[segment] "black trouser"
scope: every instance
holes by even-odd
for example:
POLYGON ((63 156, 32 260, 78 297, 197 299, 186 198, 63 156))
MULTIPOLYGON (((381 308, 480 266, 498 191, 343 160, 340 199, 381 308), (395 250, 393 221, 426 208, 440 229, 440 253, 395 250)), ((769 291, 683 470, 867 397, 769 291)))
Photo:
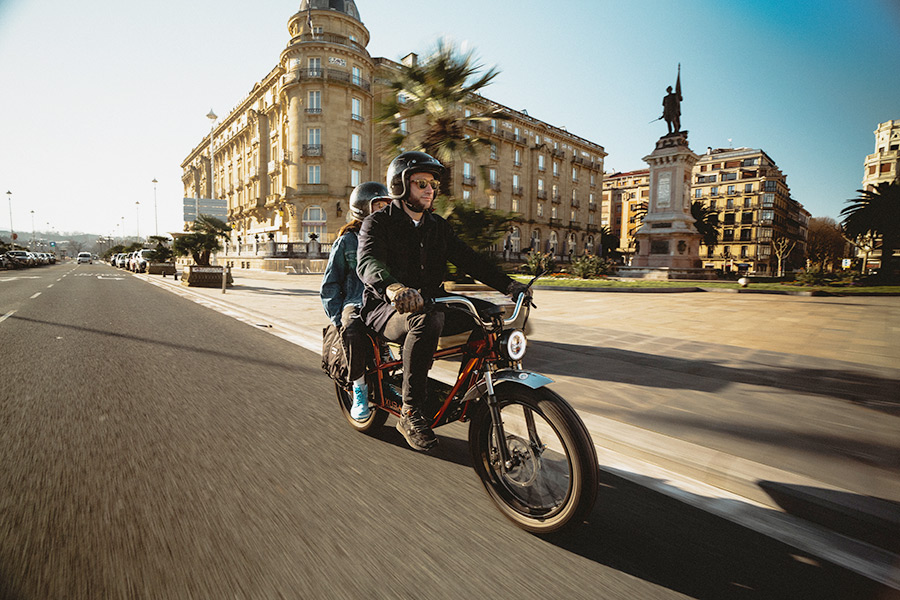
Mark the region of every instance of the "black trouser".
POLYGON ((476 326, 471 317, 457 311, 446 310, 440 305, 428 307, 425 311, 413 314, 394 314, 388 321, 382 334, 387 339, 402 344, 403 378, 402 389, 403 409, 423 406, 427 397, 427 385, 428 373, 433 363, 433 357, 441 336, 454 335, 472 330, 476 326))
POLYGON ((352 304, 346 304, 343 309, 341 316, 341 334, 347 354, 349 373, 349 378, 351 382, 363 377, 366 371, 366 360, 370 343, 365 324, 359 316, 359 307, 352 304))

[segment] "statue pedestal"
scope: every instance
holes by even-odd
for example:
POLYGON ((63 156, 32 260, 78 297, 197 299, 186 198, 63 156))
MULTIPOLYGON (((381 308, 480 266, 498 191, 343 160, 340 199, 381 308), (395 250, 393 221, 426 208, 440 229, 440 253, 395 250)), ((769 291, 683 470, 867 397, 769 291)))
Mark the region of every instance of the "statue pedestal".
POLYGON ((686 130, 661 137, 656 144, 656 150, 642 159, 649 164, 650 186, 650 203, 642 225, 635 234, 638 249, 631 266, 638 267, 642 273, 648 273, 647 268, 665 269, 660 275, 676 270, 684 279, 685 271, 702 270, 699 249, 701 236, 696 230, 690 208, 691 202, 690 194, 692 169, 699 158, 688 146, 686 130))

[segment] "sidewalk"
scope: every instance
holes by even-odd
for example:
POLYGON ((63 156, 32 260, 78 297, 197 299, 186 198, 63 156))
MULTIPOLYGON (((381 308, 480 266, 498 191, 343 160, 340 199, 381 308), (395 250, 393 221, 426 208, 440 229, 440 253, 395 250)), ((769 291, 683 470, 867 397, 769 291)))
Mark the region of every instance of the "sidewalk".
MULTIPOLYGON (((820 557, 900 589, 900 297, 804 297, 703 292, 676 294, 592 293, 536 290, 525 367, 555 379, 551 387, 576 407, 592 433, 602 468, 774 537, 820 557)), ((319 353, 322 329, 327 323, 317 291, 322 275, 291 275, 241 270, 234 272, 235 285, 223 295, 220 289, 189 288, 166 277, 139 275, 143 279, 319 353)), ((453 378, 456 369, 435 367, 439 378, 453 378)))

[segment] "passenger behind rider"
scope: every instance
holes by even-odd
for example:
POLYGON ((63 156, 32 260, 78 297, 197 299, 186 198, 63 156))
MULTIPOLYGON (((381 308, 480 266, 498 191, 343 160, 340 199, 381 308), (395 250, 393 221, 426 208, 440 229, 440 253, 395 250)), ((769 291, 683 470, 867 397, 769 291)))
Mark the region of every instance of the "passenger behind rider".
POLYGON ((370 214, 388 205, 391 199, 385 186, 377 182, 367 182, 357 186, 350 195, 349 222, 339 230, 337 239, 332 246, 320 291, 320 295, 326 314, 339 331, 348 354, 349 378, 353 383, 353 395, 350 415, 354 420, 363 421, 370 416, 367 385, 365 379, 366 359, 368 344, 365 326, 359 317, 363 294, 363 285, 356 273, 357 263, 358 235, 363 219, 370 214))
POLYGON ((528 287, 511 279, 497 267, 482 259, 466 244, 459 239, 447 221, 431 212, 445 169, 438 160, 423 152, 404 152, 389 164, 386 177, 387 186, 393 201, 388 207, 364 219, 360 234, 357 271, 364 285, 361 316, 369 327, 388 339, 402 344, 403 377, 401 417, 396 426, 412 449, 427 450, 436 444, 437 440, 422 410, 426 397, 427 377, 440 336, 459 333, 473 328, 471 322, 434 305, 426 307, 425 300, 447 295, 442 286, 448 260, 459 269, 499 291, 516 297, 528 287))

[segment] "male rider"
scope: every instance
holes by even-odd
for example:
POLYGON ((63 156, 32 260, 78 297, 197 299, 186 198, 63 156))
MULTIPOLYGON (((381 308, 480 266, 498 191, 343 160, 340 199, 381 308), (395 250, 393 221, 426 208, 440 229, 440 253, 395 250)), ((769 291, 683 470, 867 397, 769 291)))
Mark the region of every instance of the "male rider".
MULTIPOLYGON (((366 218, 361 228, 357 272, 364 284, 362 316, 368 326, 390 340, 402 343, 403 378, 401 418, 396 426, 411 447, 418 450, 428 450, 438 442, 421 410, 426 399, 427 376, 446 318, 445 311, 433 305, 425 308, 425 300, 446 295, 442 287, 448 260, 461 271, 515 298, 528 287, 511 279, 498 268, 479 258, 475 251, 459 239, 447 221, 431 212, 444 170, 440 162, 423 152, 405 152, 396 157, 387 168, 386 184, 393 200, 388 207, 366 218)), ((472 327, 468 324, 460 328, 454 324, 454 330, 445 333, 459 333, 472 327)))

